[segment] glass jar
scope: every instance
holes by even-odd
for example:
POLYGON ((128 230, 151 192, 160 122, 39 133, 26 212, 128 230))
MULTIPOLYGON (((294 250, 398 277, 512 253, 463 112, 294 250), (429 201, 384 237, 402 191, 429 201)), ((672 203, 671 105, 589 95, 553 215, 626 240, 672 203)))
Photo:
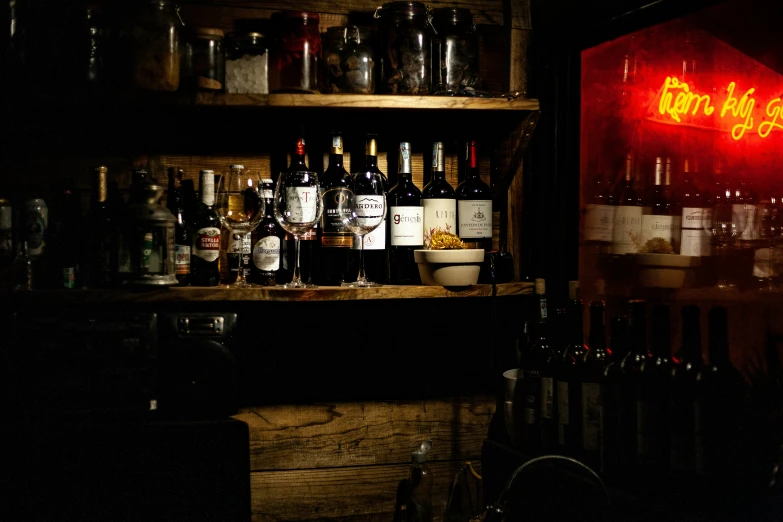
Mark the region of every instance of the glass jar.
POLYGON ((241 34, 232 34, 227 37, 226 84, 227 93, 246 93, 267 94, 269 90, 268 75, 269 47, 266 39, 262 33, 252 32, 241 34))
POLYGON ((328 48, 324 53, 327 70, 325 91, 331 93, 347 93, 370 94, 375 93, 374 51, 371 42, 372 29, 368 27, 346 26, 339 26, 327 29, 327 44, 328 48))
POLYGON ((182 25, 178 5, 164 0, 151 0, 140 5, 136 11, 131 31, 131 59, 133 84, 142 89, 154 91, 176 91, 179 86, 180 72, 180 32, 182 25))
POLYGON ((479 86, 478 53, 478 41, 475 27, 470 10, 463 8, 440 8, 434 10, 432 14, 432 24, 436 33, 436 37, 433 44, 434 73, 433 90, 435 94, 465 95, 479 86))
POLYGON ((300 11, 282 11, 274 13, 271 18, 275 32, 274 43, 271 50, 271 61, 269 69, 269 92, 318 92, 319 64, 321 57, 321 39, 318 26, 319 22, 319 14, 300 11))
POLYGON ((413 94, 422 95, 431 93, 431 48, 432 30, 427 19, 428 13, 424 4, 419 2, 397 1, 383 4, 375 13, 375 17, 380 19, 380 60, 379 91, 394 94, 413 94))
POLYGON ((207 91, 223 91, 225 86, 225 54, 223 40, 224 34, 222 30, 214 28, 197 28, 193 30, 192 45, 192 67, 193 85, 196 90, 207 91))

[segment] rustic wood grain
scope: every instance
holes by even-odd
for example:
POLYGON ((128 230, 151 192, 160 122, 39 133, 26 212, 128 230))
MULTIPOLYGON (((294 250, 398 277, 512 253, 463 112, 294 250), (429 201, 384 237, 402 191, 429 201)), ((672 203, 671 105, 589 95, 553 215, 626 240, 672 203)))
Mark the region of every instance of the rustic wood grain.
MULTIPOLYGON (((432 298, 457 298, 488 297, 492 295, 492 285, 475 285, 462 289, 449 289, 438 286, 401 286, 387 285, 376 288, 357 289, 334 287, 322 287, 315 289, 285 289, 276 287, 241 289, 195 287, 129 290, 108 290, 88 289, 66 290, 38 290, 27 292, 14 292, 9 296, 22 302, 47 302, 51 304, 132 303, 232 302, 251 301, 290 301, 294 302, 315 301, 339 301, 432 298)), ((497 284, 497 296, 501 297, 525 295, 532 292, 532 284, 523 282, 497 284)))
MULTIPOLYGON (((349 109, 366 109, 383 110, 387 109, 422 110, 500 110, 523 111, 539 109, 538 101, 532 99, 485 98, 434 96, 376 95, 348 94, 310 94, 288 93, 263 94, 225 93, 197 93, 192 102, 197 106, 218 106, 256 108, 271 107, 349 109)), ((184 101, 189 103, 189 97, 184 101)))
POLYGON ((482 441, 487 437, 487 429, 495 408, 495 396, 471 397, 410 402, 385 402, 263 406, 243 409, 234 417, 247 423, 250 431, 250 459, 252 471, 263 471, 289 469, 327 468, 351 466, 406 463, 410 460, 410 453, 424 439, 432 439, 433 445, 430 460, 443 460, 480 459, 482 441))
POLYGON ((510 17, 506 25, 510 27, 510 70, 509 89, 513 92, 520 92, 524 96, 529 96, 529 69, 528 56, 532 34, 531 27, 531 21, 530 0, 504 0, 509 3, 510 17))
MULTIPOLYGON (((253 520, 257 522, 297 521, 306 520, 325 520, 345 522, 366 521, 390 522, 393 518, 394 509, 399 483, 407 477, 409 465, 405 464, 377 466, 361 466, 344 468, 289 471, 251 472, 251 505, 253 520)), ((447 503, 449 488, 456 474, 465 462, 430 462, 434 481, 432 495, 435 520, 440 522, 447 503)), ((473 461, 474 468, 480 468, 478 461, 473 461)))

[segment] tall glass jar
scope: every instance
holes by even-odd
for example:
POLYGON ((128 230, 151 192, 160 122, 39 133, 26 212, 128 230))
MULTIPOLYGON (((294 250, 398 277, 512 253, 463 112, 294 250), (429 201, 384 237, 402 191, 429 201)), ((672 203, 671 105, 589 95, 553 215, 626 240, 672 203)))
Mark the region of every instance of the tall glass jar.
POLYGON ((342 75, 341 60, 341 54, 345 46, 345 26, 334 26, 327 29, 323 39, 324 86, 322 90, 326 93, 337 93, 341 92, 339 83, 342 75))
POLYGON ((429 94, 431 90, 431 48, 432 30, 428 20, 427 7, 421 2, 396 1, 383 4, 375 13, 375 17, 380 19, 380 79, 379 91, 394 94, 429 94))
POLYGON ((281 11, 272 14, 272 26, 275 30, 274 40, 269 67, 269 92, 318 92, 319 67, 321 56, 321 38, 319 30, 319 14, 301 11, 281 11))
POLYGON ((339 26, 327 28, 327 42, 324 54, 327 72, 325 76, 325 91, 331 93, 347 93, 370 94, 375 93, 375 65, 374 52, 371 40, 371 28, 354 26, 339 26))
POLYGON ((433 45, 434 74, 433 87, 435 94, 463 95, 468 94, 479 85, 478 52, 478 39, 470 10, 463 8, 438 8, 432 12, 432 22, 436 35, 433 45))
POLYGON ((137 7, 131 31, 131 42, 132 77, 134 85, 145 90, 158 91, 176 91, 179 86, 180 72, 180 31, 183 24, 179 15, 179 6, 166 0, 148 0, 137 7))
POLYGON ((201 27, 193 30, 192 44, 193 48, 192 63, 192 71, 195 89, 205 91, 223 91, 225 86, 225 54, 223 42, 224 33, 221 29, 201 27))
POLYGON ((253 32, 228 35, 226 41, 227 45, 226 56, 226 88, 229 93, 246 93, 267 94, 269 90, 268 75, 269 47, 266 37, 261 33, 253 32))

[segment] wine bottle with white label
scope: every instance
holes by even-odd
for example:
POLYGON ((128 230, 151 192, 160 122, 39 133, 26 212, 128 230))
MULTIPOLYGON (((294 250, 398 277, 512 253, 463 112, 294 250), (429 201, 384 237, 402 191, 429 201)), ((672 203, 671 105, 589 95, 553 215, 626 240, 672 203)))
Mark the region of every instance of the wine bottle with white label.
POLYGON ((696 182, 698 167, 695 161, 685 158, 683 168, 683 179, 680 189, 681 199, 681 226, 680 255, 696 256, 710 256, 710 244, 709 237, 703 225, 704 216, 709 210, 706 197, 699 187, 696 182))
MULTIPOLYGON (((645 246, 648 242, 654 238, 659 238, 665 241, 669 246, 673 248, 675 232, 673 229, 674 222, 671 210, 671 204, 666 195, 664 181, 664 158, 659 156, 655 159, 654 184, 649 200, 649 212, 642 215, 642 231, 641 246, 645 246)), ((675 234, 679 235, 678 230, 675 234)))
POLYGON ((618 184, 618 189, 614 197, 615 206, 612 233, 612 254, 620 254, 635 253, 639 251, 641 240, 642 214, 642 203, 635 189, 633 179, 633 172, 634 162, 633 155, 629 153, 626 158, 626 168, 624 181, 618 184))
POLYGON ((412 170, 411 145, 407 142, 401 142, 399 146, 399 168, 397 184, 390 190, 387 198, 389 207, 389 248, 389 280, 390 284, 409 285, 421 283, 417 265, 414 258, 414 250, 423 248, 424 238, 422 195, 421 191, 414 185, 412 178, 412 170))
POLYGON ((284 232, 275 219, 273 211, 274 183, 271 179, 265 178, 262 182, 262 196, 265 202, 265 214, 262 220, 252 234, 252 257, 249 282, 263 286, 276 286, 278 273, 281 267, 281 243, 284 236, 284 232))
POLYGON ((478 165, 477 141, 469 141, 466 148, 466 173, 464 181, 458 185, 456 192, 457 206, 458 236, 465 242, 469 248, 482 248, 487 252, 491 250, 492 244, 492 197, 490 188, 480 177, 478 165))
POLYGON ((191 263, 191 286, 218 286, 220 277, 219 264, 221 229, 220 219, 214 207, 215 197, 215 175, 213 170, 201 170, 200 175, 200 182, 199 187, 201 195, 201 201, 198 207, 193 223, 191 236, 193 240, 191 263))
POLYGON ((443 142, 434 142, 432 153, 432 177, 430 181, 424 188, 422 195, 424 230, 425 236, 431 235, 433 231, 440 229, 452 233, 457 233, 457 202, 455 192, 446 179, 445 164, 445 151, 443 142))
MULTIPOLYGON (((382 224, 364 236, 363 260, 367 279, 379 283, 388 282, 388 254, 386 246, 386 223, 388 216, 387 210, 382 224)), ((368 135, 366 145, 365 162, 364 169, 355 173, 354 177, 368 173, 378 174, 382 181, 384 194, 388 196, 389 187, 388 178, 379 170, 377 157, 378 153, 377 141, 374 135, 368 135)), ((359 253, 362 243, 359 236, 355 235, 353 246, 355 261, 354 266, 359 266, 359 253)))

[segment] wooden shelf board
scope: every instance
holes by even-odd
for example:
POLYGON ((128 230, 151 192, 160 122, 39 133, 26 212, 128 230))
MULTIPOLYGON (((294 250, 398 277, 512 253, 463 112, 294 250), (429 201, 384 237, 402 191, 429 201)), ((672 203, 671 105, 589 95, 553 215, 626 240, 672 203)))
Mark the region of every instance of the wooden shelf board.
MULTIPOLYGON (((264 287, 245 289, 228 289, 224 287, 207 288, 203 287, 165 288, 133 291, 129 290, 102 290, 97 289, 67 290, 45 290, 14 293, 15 297, 23 301, 34 300, 44 300, 51 303, 81 304, 98 303, 157 303, 212 302, 273 301, 312 302, 428 298, 457 298, 490 297, 492 293, 492 285, 475 285, 462 289, 449 289, 438 286, 401 286, 388 285, 375 288, 357 289, 334 287, 320 287, 316 289, 287 289, 272 287, 264 287)), ((532 293, 533 284, 525 282, 511 282, 497 285, 497 296, 517 296, 532 293)))
POLYGON ((264 94, 246 94, 198 93, 191 100, 195 106, 298 108, 371 109, 437 110, 500 110, 523 111, 539 110, 539 101, 534 99, 481 98, 465 97, 433 96, 375 95, 296 94, 292 93, 264 94))

